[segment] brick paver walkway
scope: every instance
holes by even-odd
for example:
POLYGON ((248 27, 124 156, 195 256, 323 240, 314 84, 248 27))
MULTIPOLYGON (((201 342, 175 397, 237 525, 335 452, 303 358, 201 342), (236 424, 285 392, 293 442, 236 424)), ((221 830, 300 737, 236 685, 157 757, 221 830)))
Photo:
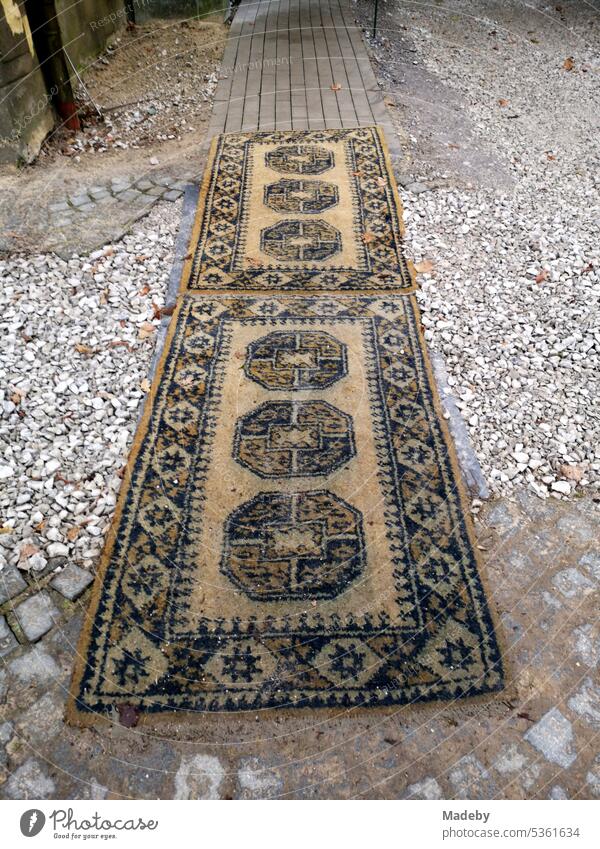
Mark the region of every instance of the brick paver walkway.
POLYGON ((258 129, 323 129, 378 124, 384 127, 389 145, 394 145, 395 134, 351 7, 343 0, 242 0, 233 21, 224 55, 209 131, 209 138, 222 132, 251 131, 258 129))

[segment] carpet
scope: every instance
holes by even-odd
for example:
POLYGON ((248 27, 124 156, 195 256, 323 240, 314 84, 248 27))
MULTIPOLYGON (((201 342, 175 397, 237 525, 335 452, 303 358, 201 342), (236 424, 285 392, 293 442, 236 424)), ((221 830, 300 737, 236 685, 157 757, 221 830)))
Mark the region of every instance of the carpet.
POLYGON ((311 131, 278 131, 223 135, 213 142, 205 173, 184 276, 189 290, 265 292, 278 291, 391 291, 407 293, 415 290, 414 280, 403 254, 401 207, 382 131, 374 126, 354 129, 311 131))
POLYGON ((69 710, 70 721, 85 725, 124 703, 148 714, 326 707, 335 709, 395 705, 493 693, 503 687, 503 666, 493 619, 483 585, 453 451, 437 399, 413 298, 352 296, 222 296, 182 295, 133 449, 84 628, 69 710))

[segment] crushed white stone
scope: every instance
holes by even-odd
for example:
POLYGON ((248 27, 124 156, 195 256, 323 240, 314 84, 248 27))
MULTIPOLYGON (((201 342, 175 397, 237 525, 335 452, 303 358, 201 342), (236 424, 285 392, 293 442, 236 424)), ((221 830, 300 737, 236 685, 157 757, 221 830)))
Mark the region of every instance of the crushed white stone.
MULTIPOLYGON (((600 490, 600 154, 597 117, 600 112, 596 57, 600 48, 599 34, 586 25, 586 13, 569 20, 568 32, 557 16, 535 16, 536 40, 526 46, 500 22, 467 14, 449 20, 446 12, 397 3, 387 3, 389 26, 401 27, 415 46, 414 60, 462 95, 469 119, 483 145, 503 160, 517 182, 514 195, 454 186, 416 193, 403 191, 407 227, 406 244, 416 261, 428 259, 434 262, 434 273, 419 275, 422 291, 418 294, 427 342, 444 356, 453 388, 490 488, 495 494, 509 494, 523 484, 539 496, 562 498, 600 490), (567 56, 575 58, 573 71, 566 71, 562 64, 567 56)), ((429 108, 415 97, 418 108, 429 108)))
POLYGON ((61 565, 66 557, 88 569, 100 552, 121 482, 118 473, 125 463, 144 393, 140 383, 146 378, 156 339, 151 327, 159 325, 153 305, 162 307, 173 258, 173 247, 182 208, 178 204, 160 203, 120 243, 65 261, 52 254, 28 256, 16 255, 0 262, 0 447, 0 553, 9 562, 28 572, 61 565))

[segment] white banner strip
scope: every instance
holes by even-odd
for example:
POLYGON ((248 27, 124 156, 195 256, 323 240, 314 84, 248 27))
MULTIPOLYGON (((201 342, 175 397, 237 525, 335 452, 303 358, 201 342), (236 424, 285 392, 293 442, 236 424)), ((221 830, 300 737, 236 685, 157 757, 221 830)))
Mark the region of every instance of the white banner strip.
POLYGON ((243 801, 235 803, 216 801, 179 802, 175 801, 27 801, 0 802, 0 831, 3 847, 60 845, 64 841, 107 843, 121 847, 160 847, 164 849, 211 846, 246 849, 370 849, 467 846, 504 847, 595 847, 600 846, 600 803, 591 801, 449 801, 243 801))

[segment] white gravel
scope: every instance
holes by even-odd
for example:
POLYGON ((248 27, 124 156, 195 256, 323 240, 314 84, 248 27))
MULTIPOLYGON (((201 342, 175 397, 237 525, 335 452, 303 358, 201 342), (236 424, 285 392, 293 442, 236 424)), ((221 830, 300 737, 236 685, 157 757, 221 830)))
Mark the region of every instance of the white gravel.
POLYGON ((173 247, 181 210, 181 202, 158 204, 124 241, 87 255, 64 261, 53 254, 14 257, 0 263, 0 441, 0 568, 5 560, 25 570, 39 571, 54 565, 50 559, 68 557, 83 567, 90 567, 100 551, 121 481, 118 474, 125 462, 133 434, 159 322, 153 306, 162 307, 173 256, 173 247))
POLYGON ((442 352, 470 434, 492 492, 508 494, 523 484, 541 497, 567 497, 600 489, 600 176, 598 63, 600 31, 588 23, 590 10, 577 6, 566 21, 552 8, 538 3, 539 13, 518 4, 457 2, 451 11, 387 3, 386 28, 402 28, 417 49, 409 56, 461 94, 472 125, 483 145, 502 159, 517 183, 514 196, 479 190, 474 186, 402 194, 406 209, 407 247, 417 261, 432 260, 434 273, 419 275, 422 290, 418 297, 430 346, 442 352), (573 70, 564 69, 565 58, 572 57, 573 70))

